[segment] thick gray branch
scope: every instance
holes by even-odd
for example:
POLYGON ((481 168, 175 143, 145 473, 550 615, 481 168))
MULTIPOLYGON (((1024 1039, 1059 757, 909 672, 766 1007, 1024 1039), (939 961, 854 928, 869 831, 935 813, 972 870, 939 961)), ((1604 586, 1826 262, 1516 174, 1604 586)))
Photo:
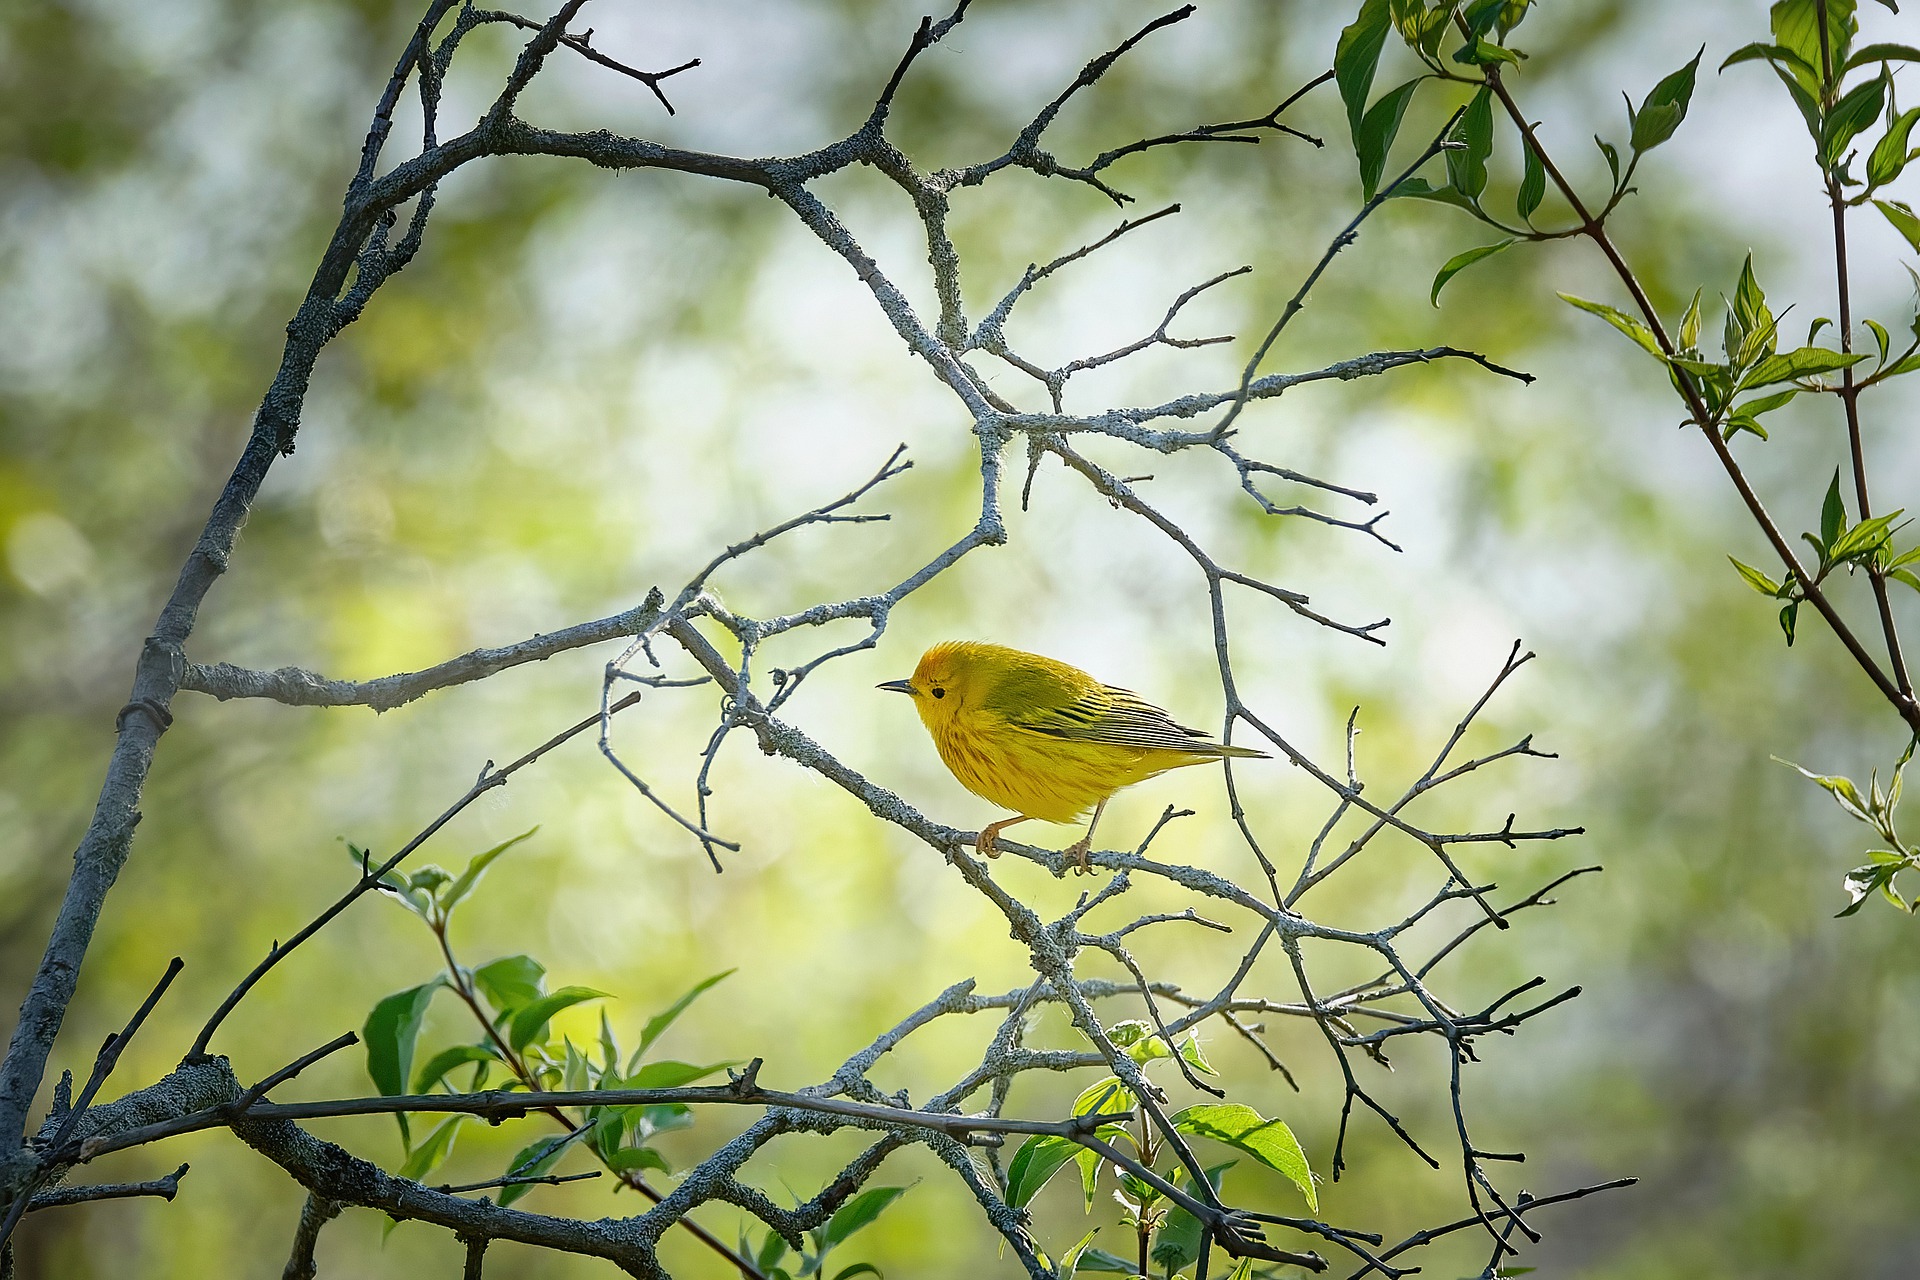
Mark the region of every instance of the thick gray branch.
POLYGON ((287 704, 305 706, 367 706, 377 711, 391 710, 439 689, 483 679, 513 667, 541 661, 576 648, 640 634, 660 620, 663 598, 657 587, 638 605, 625 612, 547 633, 505 647, 476 649, 426 669, 359 682, 328 679, 301 668, 285 667, 269 672, 241 668, 225 663, 206 665, 189 663, 179 687, 227 700, 237 698, 267 698, 287 704))

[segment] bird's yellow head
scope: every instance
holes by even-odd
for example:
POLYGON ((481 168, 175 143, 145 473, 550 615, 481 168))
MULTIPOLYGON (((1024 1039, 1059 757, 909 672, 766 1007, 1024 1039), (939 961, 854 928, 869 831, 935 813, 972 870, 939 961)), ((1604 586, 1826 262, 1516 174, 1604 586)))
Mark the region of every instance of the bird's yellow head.
POLYGON ((912 678, 885 682, 876 687, 912 696, 920 716, 929 729, 951 722, 963 709, 977 707, 986 693, 1013 667, 1016 651, 980 642, 952 641, 934 645, 923 654, 912 678))

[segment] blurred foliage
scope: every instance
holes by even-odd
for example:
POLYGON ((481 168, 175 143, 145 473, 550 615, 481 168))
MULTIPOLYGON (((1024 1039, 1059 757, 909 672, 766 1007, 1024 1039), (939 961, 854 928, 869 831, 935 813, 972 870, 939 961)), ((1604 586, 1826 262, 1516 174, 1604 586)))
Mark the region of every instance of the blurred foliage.
MULTIPOLYGON (((1773 754, 1859 777, 1903 744, 1826 633, 1803 622, 1793 654, 1721 557, 1760 561, 1760 541, 1651 378, 1552 295, 1604 287, 1577 247, 1487 258, 1428 305, 1435 271, 1485 238, 1426 209, 1392 206, 1340 258, 1275 359, 1301 369, 1366 348, 1451 342, 1541 375, 1527 390, 1457 367, 1295 392, 1243 420, 1286 463, 1384 494, 1402 557, 1342 531, 1264 517, 1189 458, 1160 468, 1155 493, 1257 572, 1395 624, 1384 654, 1251 604, 1236 625, 1267 632, 1246 691, 1326 757, 1359 702, 1362 770, 1406 777, 1522 634, 1543 655, 1484 732, 1533 731, 1562 758, 1487 780, 1473 802, 1585 822, 1585 848, 1480 852, 1470 870, 1520 892, 1578 859, 1609 867, 1471 958, 1471 984, 1490 993, 1536 972, 1587 986, 1551 1027, 1497 1049, 1480 1085, 1488 1147, 1529 1149, 1532 1191, 1633 1172, 1642 1186, 1556 1211, 1532 1264, 1582 1278, 1889 1276, 1919 1270, 1920 956, 1895 912, 1833 923, 1854 834, 1773 754)), ((620 609, 743 533, 844 490, 904 438, 919 465, 883 496, 893 524, 807 531, 734 567, 720 591, 755 609, 858 592, 914 564, 970 520, 971 439, 853 282, 761 195, 693 181, 523 159, 449 182, 421 257, 323 357, 296 456, 277 469, 190 647, 196 658, 368 678, 620 609)), ((21 989, 88 810, 136 648, 242 438, 414 7, 360 0, 40 0, 0 20, 0 986, 21 989)), ((746 846, 722 876, 580 742, 475 808, 425 854, 453 866, 537 823, 448 930, 460 956, 536 955, 568 984, 614 994, 555 1013, 554 1036, 636 1027, 709 973, 738 970, 673 1023, 660 1051, 690 1064, 766 1055, 770 1084, 808 1079, 959 976, 1005 990, 1026 971, 996 922, 942 868, 813 779, 736 748, 717 771, 714 823, 746 846)), ((510 759, 594 704, 600 655, 580 652, 384 714, 181 700, 156 766, 135 853, 103 920, 55 1064, 80 1067, 177 952, 189 965, 115 1078, 152 1079, 244 969, 344 885, 340 841, 389 850, 467 786, 482 759, 510 759)), ((963 827, 984 816, 871 684, 909 670, 924 641, 973 634, 1065 656, 1205 722, 1215 696, 1198 581, 1152 537, 1045 469, 1009 547, 971 557, 896 617, 882 650, 816 675, 793 712, 852 764, 963 827)), ((1033 299, 1019 337, 1052 363, 1144 333, 1180 288, 1247 261, 1254 276, 1195 304, 1191 332, 1261 331, 1360 197, 1342 103, 1325 88, 1298 117, 1328 148, 1283 140, 1149 152, 1117 175, 1145 210, 1179 198, 1187 211, 1033 299)), ((671 119, 639 87, 579 61, 535 85, 530 117, 761 154, 822 143, 861 119, 920 13, 897 2, 601 6, 595 43, 646 66, 706 60, 674 84, 671 119)), ((1794 297, 1820 297, 1821 192, 1796 169, 1805 124, 1758 76, 1699 77, 1686 125, 1643 163, 1617 234, 1660 306, 1677 315, 1700 280, 1733 280, 1751 248, 1794 297)), ((36 1214, 20 1237, 25 1276, 269 1274, 284 1260, 301 1192, 220 1134, 203 1134, 96 1170, 131 1179, 194 1163, 176 1203, 126 1202, 36 1214)), ((1056 126, 1062 156, 1265 108, 1328 64, 1347 7, 1242 0, 1144 45, 1056 126)), ((930 165, 993 152, 1086 61, 1157 12, 1148 6, 986 0, 908 83, 897 136, 930 165)), ((1517 78, 1550 97, 1565 137, 1618 128, 1617 89, 1636 101, 1705 41, 1711 67, 1766 26, 1760 3, 1544 5, 1517 78)), ((363 1021, 377 1001, 444 966, 430 930, 364 902, 273 976, 216 1042, 248 1079, 363 1021)), ((998 296, 1022 269, 1109 230, 1117 213, 1093 192, 1018 176, 955 198, 971 304, 998 296)), ((965 1193, 930 1176, 833 1256, 906 1276, 962 1276, 1005 1267, 965 1193)), ((1205 1053, 1326 1172, 1340 1090, 1312 1026, 1275 1028, 1300 1096, 1231 1039, 1205 1053)), ((1322 1209, 1388 1206, 1409 1228, 1452 1215, 1459 1188, 1365 1123, 1322 1209)), ((323 1274, 452 1273, 459 1248, 441 1233, 353 1212, 321 1237, 323 1274)), ((712 697, 663 691, 619 727, 624 753, 688 792, 712 697)), ((1768 492, 1831 470, 1834 427, 1796 402, 1773 413, 1754 477, 1768 492)), ((910 278, 924 242, 878 180, 849 174, 828 193, 872 251, 910 278)), ((1237 377, 1242 346, 1149 355, 1085 379, 1105 398, 1237 377)), ((1114 802, 1115 837, 1174 799, 1197 809, 1191 854, 1243 871, 1212 790, 1169 778, 1114 802)), ((439 1176, 486 1178, 542 1136, 534 1120, 465 1130, 439 1176)), ((1276 769, 1250 798, 1294 857, 1322 816, 1310 787, 1276 769)), ((1444 1124, 1432 1055, 1413 1053, 1383 1091, 1417 1133, 1444 1124)), ((1328 922, 1414 891, 1412 854, 1312 904, 1328 922)), ((1033 1200, 1041 1240, 1061 1254, 1087 1231, 1081 1194, 1062 1177, 1033 1200)), ((978 1028, 935 1026, 891 1068, 916 1097, 945 1082, 941 1053, 978 1028)), ((757 1172, 804 1195, 856 1139, 840 1134, 757 1172)), ((524 1204, 588 1216, 626 1210, 604 1180, 531 1189, 524 1204)), ((496 1246, 491 1277, 601 1275, 603 1266, 496 1246)), ((405 1159, 394 1125, 372 1117, 325 1131, 394 1169, 405 1159)), ((472 108, 513 47, 480 38, 449 109, 472 108)), ((704 1118, 649 1145, 676 1168, 734 1121, 704 1118)), ((317 1095, 363 1092, 365 1064, 339 1054, 301 1079, 317 1095)), ((444 1001, 425 1010, 422 1044, 470 1037, 472 1014, 444 1001)), ((1881 424, 1868 441, 1893 476, 1912 477, 1916 447, 1881 424)), ((1017 892, 1064 906, 1074 888, 1010 867, 1017 892)), ((1491 156, 1489 182, 1517 192, 1527 178, 1511 152, 1491 156)), ((683 1275, 718 1274, 690 1240, 667 1243, 683 1275)), ((1064 1112, 1079 1089, 1067 1080, 1015 1106, 1064 1112)), ((1469 99, 1415 104, 1408 139, 1469 99)), ((1428 1274, 1466 1274, 1477 1247, 1427 1259, 1428 1274)), ((906 1156, 882 1175, 902 1185, 930 1168, 906 1156)), ((1125 1253, 1116 1205, 1095 1242, 1125 1253)), ((1861 285, 1893 310, 1907 282, 1861 285)))

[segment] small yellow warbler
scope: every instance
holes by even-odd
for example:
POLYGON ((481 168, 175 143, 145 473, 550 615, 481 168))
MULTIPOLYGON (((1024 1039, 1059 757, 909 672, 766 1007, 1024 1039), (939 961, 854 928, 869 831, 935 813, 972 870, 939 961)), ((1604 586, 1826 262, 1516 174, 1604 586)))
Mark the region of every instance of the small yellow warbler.
POLYGON ((987 857, 997 856, 997 835, 1008 826, 1034 818, 1061 824, 1074 822, 1092 807, 1094 816, 1085 835, 1065 852, 1088 870, 1092 834, 1107 800, 1118 790, 1174 768, 1230 757, 1266 757, 1264 752, 1211 742, 1203 732, 1186 728, 1132 692, 1103 683, 1079 669, 1053 659, 994 644, 956 641, 937 644, 924 653, 912 678, 881 683, 878 688, 910 695, 946 766, 971 791, 1017 814, 982 828, 975 845, 987 857))

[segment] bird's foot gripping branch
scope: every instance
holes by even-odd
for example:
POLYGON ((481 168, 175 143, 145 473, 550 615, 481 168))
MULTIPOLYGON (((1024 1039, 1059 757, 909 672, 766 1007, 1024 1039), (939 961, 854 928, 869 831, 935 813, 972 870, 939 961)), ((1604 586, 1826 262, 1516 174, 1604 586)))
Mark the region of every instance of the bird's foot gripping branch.
POLYGON ((1380 205, 1459 152, 1450 121, 1392 181, 1378 182, 1310 268, 1229 386, 1178 386, 1148 407, 1067 404, 1075 375, 1154 349, 1215 345, 1170 332, 1185 305, 1246 273, 1207 262, 1144 339, 1052 366, 1022 354, 1017 304, 1045 281, 1178 210, 1128 219, 1082 248, 1031 245, 1035 263, 978 319, 965 306, 950 207, 1012 169, 1055 180, 1035 198, 1092 194, 1123 207, 1128 159, 1167 147, 1305 136, 1280 118, 1329 71, 1263 114, 1120 141, 1078 165, 1043 148, 1061 113, 1145 41, 1194 15, 1191 6, 1160 15, 1082 67, 997 156, 928 172, 897 148, 887 123, 920 58, 965 19, 967 5, 921 23, 869 113, 836 144, 762 160, 679 149, 641 138, 548 130, 520 116, 522 93, 553 56, 580 57, 653 91, 696 64, 640 72, 572 30, 584 0, 539 19, 432 0, 380 99, 343 207, 244 450, 142 652, 94 818, 0 1074, 0 1238, 31 1213, 91 1197, 174 1196, 182 1182, 58 1184, 114 1154, 201 1130, 228 1130, 305 1188, 287 1274, 313 1276, 316 1239, 341 1213, 358 1208, 451 1231, 478 1277, 494 1240, 607 1259, 634 1276, 663 1276, 662 1239, 685 1234, 748 1277, 864 1273, 839 1250, 901 1196, 881 1167, 913 1159, 958 1181, 1030 1277, 1116 1267, 1206 1277, 1224 1253, 1248 1277, 1263 1263, 1400 1277, 1406 1255, 1473 1233, 1492 1273, 1540 1235, 1539 1210, 1622 1182, 1537 1197, 1504 1189, 1495 1171, 1519 1154, 1482 1146, 1468 1071, 1485 1036, 1510 1035, 1579 993, 1533 979, 1504 992, 1442 993, 1441 965, 1590 867, 1514 898, 1460 860, 1579 834, 1577 827, 1437 829, 1422 800, 1492 765, 1543 756, 1530 737, 1473 755, 1465 741, 1490 699, 1527 659, 1517 644, 1420 773, 1394 789, 1363 783, 1356 710, 1326 767, 1257 708, 1235 672, 1243 606, 1272 609, 1296 631, 1258 633, 1261 646, 1384 641, 1385 621, 1342 622, 1298 591, 1232 565, 1114 468, 1113 456, 1192 453, 1289 534, 1318 525, 1356 533, 1369 555, 1393 552, 1380 520, 1320 501, 1376 506, 1377 495, 1253 456, 1262 406, 1286 394, 1440 362, 1526 380, 1474 353, 1448 346, 1368 352, 1303 372, 1262 371, 1314 288, 1380 205), (718 590, 732 565, 790 531, 886 519, 859 507, 908 468, 902 449, 852 492, 721 550, 674 594, 654 590, 632 609, 366 682, 189 660, 186 644, 268 472, 296 443, 308 381, 323 350, 422 249, 440 182, 467 163, 533 154, 738 185, 770 196, 859 280, 906 350, 946 392, 978 446, 977 512, 968 528, 912 528, 925 560, 889 585, 848 552, 834 565, 849 594, 762 618, 728 608, 718 590), (1031 978, 993 995, 962 979, 806 1085, 765 1046, 741 1044, 711 1064, 666 1058, 663 1037, 718 976, 660 993, 624 993, 655 1014, 635 1030, 606 1013, 578 1044, 565 1028, 604 993, 550 978, 531 954, 468 963, 460 913, 492 867, 512 868, 514 840, 474 855, 457 873, 411 862, 477 800, 593 732, 606 759, 716 871, 734 849, 711 772, 727 742, 743 739, 845 791, 997 912, 1031 978), (1051 919, 1015 890, 1022 860, 1063 875, 1070 856, 1002 840, 998 872, 966 851, 974 839, 864 776, 802 726, 812 674, 882 644, 892 616, 963 559, 1017 536, 1001 505, 1009 452, 1018 442, 1034 475, 1053 458, 1071 482, 1060 501, 1121 510, 1190 563, 1225 709, 1216 754, 1240 851, 1231 867, 1163 853, 1184 815, 1172 808, 1133 849, 1074 851, 1108 880, 1051 919), (471 786, 391 853, 359 846, 306 925, 287 933, 208 1016, 176 1071, 105 1103, 99 1097, 122 1051, 166 993, 166 981, 100 1054, 78 1096, 64 1080, 32 1137, 28 1125, 102 907, 134 843, 142 787, 180 691, 309 707, 393 707, 583 647, 625 640, 604 671, 599 708, 503 766, 484 763, 471 786), (432 934, 438 967, 395 975, 363 1024, 242 1083, 217 1041, 267 975, 309 954, 301 945, 369 895, 395 900, 432 934), (1381 1125, 1410 1163, 1453 1170, 1462 1213, 1393 1242, 1336 1193, 1353 1124, 1381 1125), (613 717, 692 688, 718 692, 721 709, 685 807, 614 748, 613 717), (928 242, 925 316, 824 201, 821 179, 868 166, 895 188, 928 242), (466 130, 443 140, 441 88, 468 35, 489 26, 532 32, 489 104, 466 130), (1395 843, 1416 854, 1422 883, 1364 895, 1368 920, 1324 924, 1313 891, 1347 869, 1383 865, 1395 843), (784 1138, 841 1131, 866 1134, 866 1147, 804 1199, 775 1195, 784 1138), (1303 832, 1273 816, 1233 760, 1253 750, 1325 792, 1326 821, 1303 832), (892 1052, 928 1024, 989 1014, 974 1051, 917 1091, 892 1052), (487 1177, 440 1182, 468 1118, 525 1126, 520 1151, 487 1177), (1305 1053, 1339 1084, 1338 1130, 1320 1150, 1298 1140, 1293 1067, 1305 1053), (1060 1232, 1036 1198, 1071 1163, 1084 1189, 1116 1189, 1120 1221, 1060 1232), (1446 1067, 1405 1117, 1373 1092, 1401 1044, 1444 1045, 1446 1067), (395 1115, 400 1155, 392 1171, 308 1132, 306 1125, 367 1113, 395 1115), (651 1204, 625 1217, 534 1212, 521 1202, 573 1181, 635 1189, 651 1204), (372 1094, 285 1101, 308 1066, 361 1041, 372 1094), (1206 1035, 1245 1041, 1266 1069, 1249 1081, 1215 1074, 1206 1035), (422 138, 409 159, 387 161, 397 102, 417 91, 422 138), (671 1168, 658 1137, 678 1128, 712 1139, 686 1167, 671 1168), (998 363, 1037 384, 1037 406, 995 389, 985 371, 998 363), (1346 987, 1314 980, 1325 962, 1361 958, 1372 977, 1346 987), (1184 934, 1181 965, 1229 976, 1197 986, 1162 958, 1161 936, 1184 934), (422 1038, 427 1009, 454 1006, 463 1034, 422 1038), (1034 1011, 1056 1006, 1070 1028, 1035 1044, 1034 1011), (1129 910, 1129 894, 1149 883, 1182 905, 1129 910), (807 637, 845 622, 863 630, 838 644, 808 648, 807 637))

